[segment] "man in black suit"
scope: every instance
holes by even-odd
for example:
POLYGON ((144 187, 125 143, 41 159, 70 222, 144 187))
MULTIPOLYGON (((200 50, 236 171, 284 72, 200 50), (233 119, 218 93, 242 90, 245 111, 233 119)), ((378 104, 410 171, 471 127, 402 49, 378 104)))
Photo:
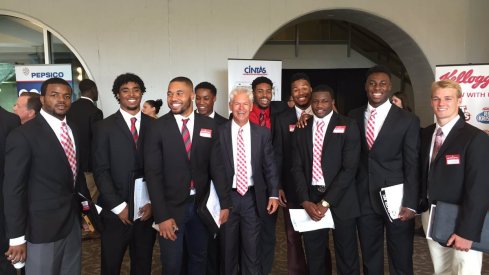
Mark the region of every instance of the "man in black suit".
MULTIPOLYGON (((3 191, 4 172, 5 156, 5 150, 6 140, 9 133, 14 129, 20 125, 19 117, 11 113, 0 107, 0 210, 0 251, 3 252, 7 251, 9 244, 8 239, 6 239, 5 226, 4 206, 3 191)), ((15 270, 10 261, 9 261, 4 257, 0 256, 0 274, 11 275, 17 274, 15 270)))
POLYGON ((412 252, 413 253, 414 217, 418 202, 419 180, 418 164, 419 150, 419 119, 413 114, 403 110, 391 104, 388 99, 391 94, 391 78, 389 70, 383 66, 375 66, 368 70, 365 86, 368 100, 368 105, 351 111, 349 115, 356 120, 360 130, 362 148, 356 182, 360 201, 361 215, 358 219, 358 229, 363 259, 363 269, 366 274, 384 274, 384 228, 386 228, 387 248, 389 259, 389 268, 390 274, 413 274, 412 252), (382 187, 392 186, 403 183, 403 199, 398 220, 390 221, 382 205, 379 192, 382 187))
POLYGON ((216 101, 217 91, 216 87, 212 84, 208 82, 202 82, 195 86, 195 96, 196 112, 202 115, 207 116, 214 119, 218 125, 226 123, 229 120, 214 111, 214 104, 216 101))
POLYGON ((152 255, 156 234, 152 227, 152 209, 144 179, 143 155, 145 135, 153 119, 141 113, 140 106, 142 96, 146 90, 143 81, 136 75, 128 73, 117 76, 114 82, 112 91, 120 105, 120 110, 95 125, 93 148, 93 161, 95 181, 101 194, 99 203, 104 210, 101 214, 104 227, 101 238, 101 263, 102 274, 120 274, 121 266, 126 249, 129 245, 131 264, 131 274, 151 274, 152 255))
MULTIPOLYGON (((355 178, 360 152, 360 138, 357 125, 353 120, 340 115, 333 111, 334 100, 333 91, 329 86, 321 85, 313 89, 311 105, 314 114, 305 128, 296 129, 293 138, 292 174, 295 183, 298 200, 311 218, 316 221, 322 220, 327 211, 331 211, 335 225, 333 232, 335 247, 335 251, 338 274, 360 274, 358 258, 358 247, 356 233, 356 219, 360 213, 355 182, 355 178)), ((310 274, 332 274, 331 257, 328 246, 329 229, 321 229, 303 233, 308 268, 310 274)))
POLYGON ((228 186, 232 186, 231 198, 233 206, 228 223, 223 226, 221 233, 222 250, 224 258, 223 274, 231 275, 238 274, 238 259, 242 259, 239 265, 239 272, 244 275, 255 274, 262 274, 259 257, 261 227, 263 218, 276 212, 278 205, 278 175, 272 146, 270 133, 266 128, 258 126, 249 122, 249 116, 253 100, 253 95, 247 88, 237 87, 230 94, 229 108, 233 111, 233 119, 220 127, 220 138, 222 145, 222 159, 224 159, 226 180, 228 186))
MULTIPOLYGON (((227 122, 229 120, 214 111, 214 104, 216 101, 217 90, 215 86, 208 82, 202 82, 195 86, 195 93, 196 101, 195 99, 196 108, 195 112, 208 117, 213 118, 218 125, 221 125, 227 122)), ((206 275, 219 275, 219 260, 220 256, 219 243, 219 235, 211 235, 209 241, 207 255, 208 255, 207 268, 206 275)))
POLYGON ((10 240, 10 247, 6 254, 13 263, 26 261, 26 274, 81 274, 81 231, 80 216, 81 206, 76 194, 80 192, 89 199, 83 173, 79 173, 79 149, 78 136, 75 128, 65 116, 71 105, 72 88, 65 80, 58 78, 50 78, 43 83, 41 89, 42 108, 40 114, 24 125, 12 131, 7 139, 6 152, 4 190, 7 236, 10 240))
POLYGON ((163 274, 180 274, 185 241, 188 257, 187 274, 205 274, 206 270, 208 238, 209 233, 196 211, 196 207, 202 203, 204 195, 209 189, 209 184, 212 179, 218 194, 221 208, 220 217, 221 225, 227 221, 231 204, 229 197, 229 185, 226 185, 223 169, 220 144, 218 139, 217 124, 212 119, 193 112, 192 102, 194 98, 193 85, 190 79, 183 77, 177 77, 170 81, 168 88, 167 97, 168 107, 172 110, 156 121, 152 126, 146 138, 144 155, 145 165, 145 175, 147 180, 149 193, 153 207, 155 223, 159 227, 161 259, 163 274))
POLYGON ((90 192, 92 198, 95 202, 99 195, 99 193, 96 187, 92 171, 92 150, 91 146, 93 138, 93 131, 95 123, 103 119, 103 114, 101 110, 97 108, 95 103, 98 99, 98 90, 95 82, 89 79, 84 79, 79 84, 81 96, 77 101, 73 102, 67 116, 69 120, 73 121, 80 133, 81 168, 85 175, 87 186, 90 192))
POLYGON ((488 182, 489 174, 487 167, 489 160, 489 138, 486 133, 467 123, 459 116, 459 107, 462 102, 462 93, 460 85, 454 81, 446 79, 432 83, 431 104, 437 122, 422 130, 421 139, 421 153, 422 181, 421 196, 424 202, 421 210, 425 211, 422 215, 423 225, 426 231, 429 215, 428 206, 441 201, 460 205, 459 217, 456 224, 455 231, 448 241, 445 247, 432 240, 428 240, 429 247, 435 274, 481 274, 483 252, 471 250, 473 242, 479 242, 483 223, 489 207, 489 186, 488 182))
POLYGON ((22 92, 19 96, 13 108, 13 112, 18 115, 21 121, 21 125, 32 119, 37 115, 38 115, 42 106, 40 99, 40 94, 33 92, 22 92))
POLYGON ((276 156, 280 178, 279 185, 280 194, 284 194, 280 198, 280 203, 284 208, 284 220, 287 243, 287 268, 289 275, 302 275, 307 273, 304 251, 300 232, 294 231, 290 218, 289 209, 294 209, 301 208, 296 192, 296 186, 291 171, 293 157, 292 156, 292 138, 298 119, 304 114, 312 115, 310 103, 312 90, 309 78, 305 73, 296 73, 291 78, 291 90, 294 107, 285 111, 278 116, 273 126, 274 130, 273 144, 276 156))

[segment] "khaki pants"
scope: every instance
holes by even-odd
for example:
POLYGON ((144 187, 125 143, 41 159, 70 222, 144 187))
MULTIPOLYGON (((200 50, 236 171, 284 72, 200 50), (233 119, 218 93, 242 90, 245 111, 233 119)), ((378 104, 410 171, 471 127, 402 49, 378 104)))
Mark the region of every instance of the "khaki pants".
POLYGON ((92 172, 84 172, 85 175, 87 187, 89 191, 92 201, 96 202, 100 194, 95 183, 94 177, 92 172))

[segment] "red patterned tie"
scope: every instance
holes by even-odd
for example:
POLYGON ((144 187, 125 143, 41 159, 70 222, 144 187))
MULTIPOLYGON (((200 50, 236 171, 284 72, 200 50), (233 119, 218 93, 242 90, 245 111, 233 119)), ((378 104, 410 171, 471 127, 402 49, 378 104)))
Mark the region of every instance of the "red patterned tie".
POLYGON ((324 139, 323 140, 324 134, 324 127, 325 123, 324 121, 320 121, 316 123, 316 127, 314 139, 313 150, 313 162, 312 177, 314 182, 317 182, 323 179, 323 173, 321 163, 323 143, 324 139))
POLYGON ((441 128, 438 128, 436 132, 435 140, 432 153, 431 159, 431 163, 433 162, 437 155, 443 143, 443 132, 441 128))
POLYGON ((241 196, 245 195, 248 189, 247 164, 246 166, 246 154, 244 141, 243 136, 243 130, 241 127, 238 131, 237 142, 237 164, 236 185, 237 191, 241 196))
POLYGON ((367 123, 366 138, 369 151, 372 147, 374 143, 375 139, 375 123, 376 109, 372 109, 370 113, 370 116, 367 123))
POLYGON ((134 117, 130 119, 131 121, 131 129, 130 129, 133 139, 134 143, 135 141, 135 143, 137 147, 138 134, 137 130, 136 125, 137 118, 134 117))
POLYGON ((73 180, 75 181, 76 180, 77 170, 77 163, 75 151, 72 140, 71 139, 68 133, 68 131, 67 126, 65 122, 61 122, 61 144, 65 152, 67 158, 69 162, 73 175, 73 180))
POLYGON ((266 126, 265 116, 264 111, 261 111, 259 115, 259 125, 263 127, 264 126, 266 126))
MULTIPOLYGON (((190 119, 182 119, 183 124, 182 125, 181 132, 183 140, 187 154, 189 160, 190 158, 191 148, 192 144, 189 131, 187 127, 187 123, 188 123, 190 119)), ((190 188, 191 190, 195 189, 195 185, 193 179, 192 179, 190 184, 190 188)))

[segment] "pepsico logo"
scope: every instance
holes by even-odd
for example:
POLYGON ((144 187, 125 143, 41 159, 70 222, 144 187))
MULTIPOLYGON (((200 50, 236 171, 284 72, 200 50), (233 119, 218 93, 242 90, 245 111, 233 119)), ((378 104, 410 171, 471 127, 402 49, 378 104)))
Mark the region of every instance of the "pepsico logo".
POLYGON ((30 71, 28 67, 24 67, 23 66, 22 71, 25 76, 28 76, 30 73, 30 71))
POLYGON ((483 111, 477 115, 476 118, 477 122, 483 123, 485 124, 489 124, 489 107, 485 107, 481 110, 483 111))

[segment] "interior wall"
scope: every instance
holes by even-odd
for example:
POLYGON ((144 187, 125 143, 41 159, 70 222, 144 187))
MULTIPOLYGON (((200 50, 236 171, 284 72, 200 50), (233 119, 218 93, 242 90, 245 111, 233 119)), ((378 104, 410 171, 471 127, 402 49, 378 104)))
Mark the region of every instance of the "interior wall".
MULTIPOLYGON (((80 55, 100 89, 100 102, 106 116, 118 109, 118 105, 111 92, 112 82, 119 73, 134 72, 142 77, 148 89, 143 99, 163 98, 166 102, 166 91, 168 80, 179 75, 189 76, 195 83, 206 80, 215 83, 219 90, 217 110, 224 113, 226 108, 227 58, 251 58, 269 36, 286 24, 309 13, 324 10, 344 9, 365 12, 386 20, 397 26, 412 38, 428 61, 433 73, 436 64, 479 62, 488 62, 489 34, 478 34, 489 22, 488 17, 484 14, 488 7, 487 1, 481 0, 460 1, 452 0, 423 0, 401 1, 375 0, 371 1, 343 0, 318 1, 314 0, 258 0, 242 1, 232 0, 172 1, 151 0, 143 1, 83 1, 67 0, 63 1, 1 0, 0 11, 28 16, 45 24, 61 35, 80 55)), ((428 107, 429 96, 415 90, 417 106, 428 107)), ((430 121, 430 111, 416 109, 422 120, 430 121)), ((389 31, 383 30, 384 35, 389 35, 389 31)), ((396 44, 395 38, 388 43, 396 44)))

